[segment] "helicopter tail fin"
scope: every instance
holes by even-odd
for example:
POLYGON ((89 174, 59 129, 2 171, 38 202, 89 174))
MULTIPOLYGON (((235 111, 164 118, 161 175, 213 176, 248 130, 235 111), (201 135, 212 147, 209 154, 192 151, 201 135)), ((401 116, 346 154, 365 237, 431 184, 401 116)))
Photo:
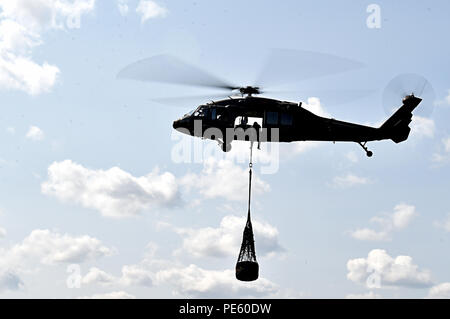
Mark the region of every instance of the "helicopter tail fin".
POLYGON ((408 137, 411 129, 409 125, 412 120, 412 112, 418 105, 423 100, 413 95, 409 95, 403 99, 403 105, 389 118, 383 123, 380 129, 385 137, 392 139, 395 143, 399 143, 406 140, 408 137))

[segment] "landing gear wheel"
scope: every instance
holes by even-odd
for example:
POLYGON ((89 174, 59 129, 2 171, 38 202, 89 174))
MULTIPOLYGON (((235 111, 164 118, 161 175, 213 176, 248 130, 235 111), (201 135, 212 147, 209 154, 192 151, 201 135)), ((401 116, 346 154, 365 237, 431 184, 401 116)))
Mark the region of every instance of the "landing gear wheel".
POLYGON ((373 152, 368 149, 366 145, 367 143, 368 142, 361 143, 363 142, 356 142, 365 150, 367 157, 371 157, 373 156, 373 152))

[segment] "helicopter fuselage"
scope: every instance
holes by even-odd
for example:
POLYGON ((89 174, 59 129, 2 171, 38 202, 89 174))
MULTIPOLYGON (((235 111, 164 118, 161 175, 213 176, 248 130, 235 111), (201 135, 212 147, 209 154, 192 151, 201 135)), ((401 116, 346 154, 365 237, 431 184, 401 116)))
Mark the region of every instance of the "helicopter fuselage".
POLYGON ((238 129, 246 130, 250 128, 254 128, 253 123, 246 123, 245 119, 252 118, 261 118, 262 126, 257 128, 268 133, 260 135, 264 142, 286 142, 311 140, 316 141, 348 141, 359 142, 384 139, 378 128, 370 127, 318 116, 302 107, 302 103, 295 103, 257 97, 249 96, 241 98, 233 98, 213 102, 200 106, 194 111, 173 123, 174 128, 184 133, 194 136, 217 140, 224 137, 227 142, 234 140, 248 140, 251 136, 239 134, 238 129), (222 136, 208 134, 208 129, 219 129, 222 136), (230 141, 228 136, 235 131, 236 132, 230 141), (237 118, 243 119, 243 123, 236 123, 237 118), (278 138, 274 137, 276 130, 278 138))
POLYGON ((302 103, 296 103, 251 96, 225 99, 201 105, 172 124, 174 128, 185 134, 218 141, 223 147, 223 151, 229 151, 232 140, 256 140, 260 142, 324 141, 343 142, 357 142, 364 148, 370 157, 372 153, 364 146, 367 141, 390 139, 397 143, 407 139, 410 129, 408 125, 411 121, 413 109, 420 103, 421 99, 411 95, 403 99, 403 105, 381 127, 377 128, 318 116, 302 107, 302 103), (262 124, 248 123, 248 119, 259 119, 262 124))

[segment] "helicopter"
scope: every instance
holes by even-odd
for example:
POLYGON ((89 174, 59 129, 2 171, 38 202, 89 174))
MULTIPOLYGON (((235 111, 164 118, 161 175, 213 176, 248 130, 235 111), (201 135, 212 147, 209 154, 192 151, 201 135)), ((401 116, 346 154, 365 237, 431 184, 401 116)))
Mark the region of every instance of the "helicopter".
MULTIPOLYGON (((367 143, 371 141, 390 140, 399 144, 407 139, 411 130, 409 126, 413 116, 412 112, 422 101, 421 97, 416 97, 414 93, 404 94, 398 102, 403 104, 380 126, 374 127, 318 116, 304 107, 302 102, 292 102, 257 96, 265 92, 258 86, 234 86, 196 67, 169 55, 159 55, 130 64, 118 73, 118 77, 150 82, 162 82, 174 84, 194 85, 227 90, 226 98, 202 104, 173 122, 174 129, 188 135, 216 141, 224 152, 231 151, 231 144, 234 140, 255 141, 259 144, 263 142, 325 141, 340 142, 354 142, 360 145, 368 157, 372 157, 373 152, 368 149, 367 143), (249 124, 249 119, 254 122, 249 124)), ((281 50, 266 63, 266 67, 259 78, 261 82, 274 74, 282 78, 290 74, 293 79, 305 79, 344 72, 361 67, 361 63, 327 54, 304 51, 281 50), (298 60, 299 56, 303 62, 300 66, 304 74, 298 72, 299 64, 295 61, 297 69, 292 67, 292 57, 298 60), (287 67, 273 61, 287 60, 287 67), (311 71, 306 68, 311 65, 320 66, 311 71)))

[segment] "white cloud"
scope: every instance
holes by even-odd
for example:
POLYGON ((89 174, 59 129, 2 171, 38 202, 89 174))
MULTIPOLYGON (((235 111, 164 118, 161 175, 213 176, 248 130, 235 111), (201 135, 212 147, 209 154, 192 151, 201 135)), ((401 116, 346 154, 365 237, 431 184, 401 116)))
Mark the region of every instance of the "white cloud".
POLYGON ((50 90, 55 84, 60 71, 58 67, 45 62, 41 64, 33 61, 32 56, 33 48, 43 43, 41 36, 46 30, 53 29, 79 28, 81 15, 92 11, 96 0, 80 0, 71 2, 60 0, 0 0, 0 88, 22 90, 31 95, 36 95, 50 90))
POLYGON ((381 249, 375 249, 370 251, 367 258, 362 258, 350 259, 347 263, 347 268, 348 272, 347 277, 351 281, 365 285, 370 289, 369 281, 376 277, 380 286, 377 288, 382 288, 387 286, 420 288, 427 287, 432 285, 431 274, 428 270, 420 270, 418 266, 414 264, 411 256, 398 256, 394 258, 388 255, 386 251, 381 249))
POLYGON ((441 152, 433 154, 432 159, 433 162, 442 164, 450 161, 450 137, 448 137, 443 139, 442 140, 442 146, 443 150, 441 152))
POLYGON ((449 282, 445 282, 434 286, 430 288, 427 298, 438 299, 450 299, 450 284, 449 282))
POLYGON ((95 294, 91 296, 78 297, 80 298, 78 299, 135 299, 136 297, 124 291, 115 291, 113 292, 106 293, 100 294, 95 294))
POLYGON ((44 139, 44 133, 39 127, 35 126, 30 126, 30 127, 26 135, 26 138, 36 141, 39 141, 44 139))
POLYGON ((349 299, 380 299, 382 298, 381 295, 377 294, 372 291, 369 292, 361 294, 349 294, 344 298, 349 299))
POLYGON ((136 265, 126 265, 122 267, 122 276, 119 281, 119 283, 128 286, 133 285, 144 286, 149 287, 153 285, 153 279, 154 275, 152 271, 149 270, 147 266, 142 264, 136 265))
POLYGON ((290 291, 279 289, 279 287, 267 279, 260 277, 257 281, 246 283, 236 280, 234 270, 229 269, 223 270, 208 270, 193 264, 188 266, 170 260, 158 259, 155 254, 157 248, 154 243, 150 243, 147 248, 143 258, 139 263, 122 266, 121 276, 113 276, 99 269, 91 269, 87 275, 81 281, 87 284, 101 284, 106 287, 163 287, 172 288, 175 295, 198 297, 216 298, 225 297, 252 297, 256 296, 279 297, 286 297, 299 296, 290 291))
MULTIPOLYGON (((246 221, 246 217, 241 217, 229 215, 222 219, 218 228, 209 227, 196 229, 192 228, 174 228, 175 231, 183 237, 183 244, 180 250, 196 257, 214 257, 237 256, 242 240, 242 234, 246 221)), ((278 229, 265 222, 261 222, 256 219, 252 221, 255 238, 257 242, 257 251, 260 256, 269 256, 283 251, 278 241, 278 229)))
POLYGON ((111 275, 95 267, 91 267, 93 268, 90 268, 87 274, 83 277, 81 282, 84 284, 90 284, 94 283, 107 284, 113 283, 115 279, 114 276, 111 275))
POLYGON ((380 230, 378 231, 368 228, 363 228, 355 230, 350 233, 352 237, 359 240, 376 241, 390 240, 393 232, 403 229, 408 226, 411 221, 417 214, 413 205, 399 204, 394 207, 394 212, 383 216, 378 216, 371 218, 370 222, 380 225, 380 230))
POLYGON ((447 94, 443 100, 439 100, 435 102, 435 105, 442 105, 440 106, 450 105, 450 88, 448 91, 447 89, 447 94))
POLYGON ((69 160, 60 162, 54 162, 48 169, 48 180, 41 185, 42 193, 55 197, 65 202, 72 201, 80 204, 85 207, 98 210, 104 216, 117 218, 135 216, 142 211, 157 205, 173 206, 179 201, 179 193, 175 177, 170 173, 166 172, 161 174, 156 170, 144 176, 136 177, 115 166, 107 170, 98 170, 86 168, 69 160))
POLYGON ((445 96, 445 101, 447 105, 450 105, 450 89, 446 92, 448 93, 446 97, 445 96))
POLYGON ((121 276, 114 276, 104 271, 94 267, 90 269, 88 273, 82 278, 82 284, 98 284, 108 286, 116 285, 125 286, 140 286, 149 287, 153 286, 155 272, 152 268, 152 261, 145 259, 141 263, 132 265, 124 265, 122 268, 121 276))
POLYGON ((443 221, 435 221, 434 224, 436 227, 441 228, 448 232, 450 232, 450 212, 443 221))
POLYGON ((366 228, 361 228, 351 232, 351 236, 356 239, 360 240, 375 241, 381 241, 388 240, 389 238, 389 233, 385 231, 376 231, 372 229, 366 228))
POLYGON ((151 287, 153 284, 154 271, 148 266, 152 264, 145 260, 139 264, 131 265, 123 265, 122 270, 121 276, 117 277, 97 268, 93 267, 89 271, 82 279, 82 284, 92 284, 111 285, 134 286, 138 286, 151 287))
POLYGON ((37 261, 42 264, 47 265, 52 265, 62 263, 81 263, 85 261, 114 254, 115 250, 105 246, 97 239, 87 235, 75 237, 67 234, 62 234, 48 230, 36 229, 31 232, 22 242, 15 245, 8 249, 0 250, 0 268, 9 268, 13 266, 18 267, 28 261, 32 262, 37 261))
MULTIPOLYGON (((297 141, 299 142, 295 142, 287 144, 286 147, 289 147, 289 150, 293 152, 294 155, 300 154, 315 148, 319 146, 322 142, 312 141, 297 141)), ((284 149, 284 144, 283 147, 284 149)), ((282 151, 284 150, 283 148, 282 151)))
POLYGON ((6 231, 4 228, 0 227, 0 239, 6 237, 7 232, 6 231))
POLYGON ((128 0, 118 0, 117 3, 119 11, 122 16, 126 16, 128 13, 129 9, 128 4, 128 0))
POLYGON ((192 264, 186 267, 177 267, 161 270, 156 275, 156 282, 159 284, 171 284, 174 288, 174 292, 179 295, 185 295, 190 297, 213 298, 228 298, 231 296, 248 297, 265 296, 277 293, 279 289, 277 285, 264 278, 260 278, 256 281, 246 283, 236 280, 234 270, 206 270, 192 264))
POLYGON ((433 119, 422 117, 415 115, 411 123, 411 134, 418 137, 427 137, 431 138, 434 136, 435 128, 435 124, 433 119))
MULTIPOLYGON (((198 190, 200 194, 209 199, 214 198, 223 198, 229 200, 244 201, 248 196, 248 170, 241 167, 235 164, 230 160, 220 160, 210 157, 204 161, 204 166, 201 174, 190 173, 180 179, 180 183, 189 190, 194 189, 198 190)), ((270 186, 254 174, 252 182, 252 190, 253 194, 261 194, 270 190, 270 186)))
POLYGON ((319 116, 326 117, 331 117, 331 116, 325 109, 322 105, 320 99, 316 97, 309 97, 306 103, 302 103, 302 107, 319 116))
POLYGON ((361 185, 365 185, 371 182, 368 178, 356 176, 356 175, 350 173, 344 176, 337 176, 333 178, 333 180, 332 185, 339 188, 348 188, 354 186, 361 185))
POLYGON ((101 257, 109 256, 115 253, 114 249, 106 247, 97 239, 86 235, 77 237, 48 230, 38 229, 34 230, 20 242, 8 248, 0 248, 0 290, 16 290, 24 286, 20 277, 22 273, 29 273, 38 270, 40 265, 54 265, 66 263, 81 263, 101 257))
POLYGON ((156 2, 148 0, 140 0, 140 1, 136 9, 136 11, 141 17, 141 23, 143 23, 148 20, 153 18, 164 17, 167 15, 168 11, 167 9, 157 4, 156 2))

